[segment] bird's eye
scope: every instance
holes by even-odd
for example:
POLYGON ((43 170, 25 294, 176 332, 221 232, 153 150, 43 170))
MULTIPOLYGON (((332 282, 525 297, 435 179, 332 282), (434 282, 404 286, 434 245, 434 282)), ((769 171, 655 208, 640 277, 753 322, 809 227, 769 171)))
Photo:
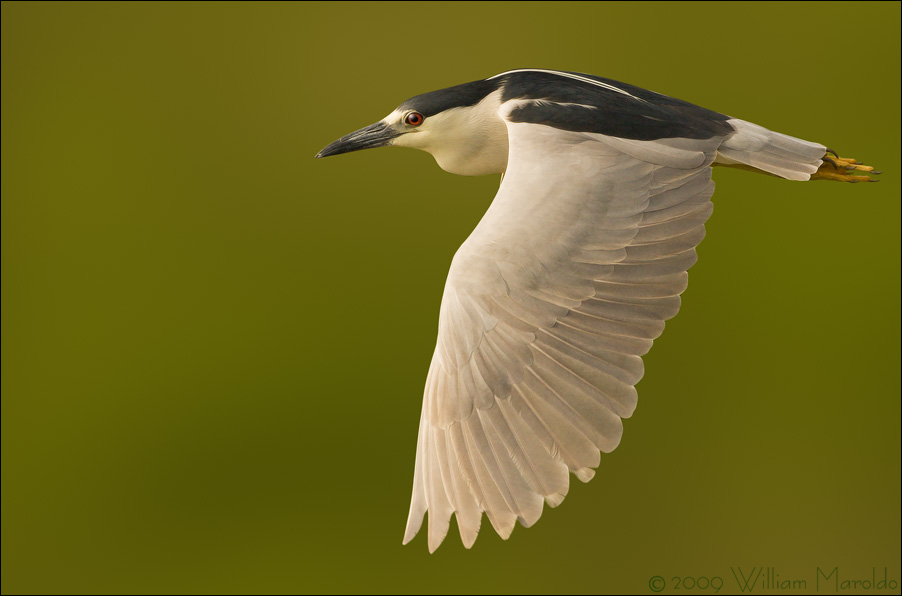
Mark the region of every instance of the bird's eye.
POLYGON ((418 112, 410 112, 405 118, 405 123, 406 123, 412 126, 420 126, 424 121, 425 117, 418 112))

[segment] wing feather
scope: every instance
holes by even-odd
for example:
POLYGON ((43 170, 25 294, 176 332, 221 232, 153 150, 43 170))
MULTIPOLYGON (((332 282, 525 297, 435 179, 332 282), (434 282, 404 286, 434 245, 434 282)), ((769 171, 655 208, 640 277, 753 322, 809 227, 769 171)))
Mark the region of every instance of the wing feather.
POLYGON ((442 481, 448 494, 450 504, 455 514, 459 530, 464 544, 469 548, 475 541, 480 527, 482 511, 479 507, 473 494, 468 486, 457 455, 453 450, 449 431, 434 427, 435 442, 442 481))
MULTIPOLYGON (((563 413, 533 392, 525 382, 516 387, 511 399, 511 405, 542 443, 543 447, 554 456, 560 456, 570 470, 579 471, 590 470, 600 464, 600 453, 592 441, 575 426, 568 421, 566 413, 563 413)), ((590 472, 583 472, 584 476, 590 472)))
POLYGON ((489 450, 485 445, 480 445, 478 437, 474 435, 474 428, 479 422, 478 416, 472 416, 458 424, 462 428, 463 447, 469 455, 474 471, 474 482, 479 485, 484 501, 481 505, 486 513, 492 526, 503 539, 507 539, 512 532, 518 516, 512 511, 509 504, 512 500, 511 496, 505 497, 506 486, 500 476, 500 472, 489 468, 487 461, 491 461, 489 450))
POLYGON ((442 475, 440 455, 444 450, 440 448, 436 435, 442 430, 429 424, 427 431, 426 463, 425 467, 426 487, 425 493, 429 506, 428 529, 428 547, 432 553, 438 547, 449 531, 450 518, 455 509, 449 501, 442 475))

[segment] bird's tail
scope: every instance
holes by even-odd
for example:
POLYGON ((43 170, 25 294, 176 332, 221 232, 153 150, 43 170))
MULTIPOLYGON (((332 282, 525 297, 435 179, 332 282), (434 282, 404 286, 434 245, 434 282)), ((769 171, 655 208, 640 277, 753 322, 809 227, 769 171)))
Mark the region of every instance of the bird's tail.
POLYGON ((814 143, 771 131, 755 124, 734 118, 727 121, 736 131, 724 139, 718 150, 714 165, 744 169, 800 181, 821 179, 847 182, 878 181, 865 174, 880 174, 872 168, 850 158, 841 158, 833 151, 818 143, 814 143), (833 158, 827 155, 832 152, 833 158))

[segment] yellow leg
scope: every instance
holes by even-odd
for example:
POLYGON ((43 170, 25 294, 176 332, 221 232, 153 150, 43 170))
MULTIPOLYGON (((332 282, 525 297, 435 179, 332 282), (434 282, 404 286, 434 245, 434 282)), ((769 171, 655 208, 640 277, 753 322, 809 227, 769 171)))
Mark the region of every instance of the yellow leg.
POLYGON ((876 170, 871 166, 864 165, 853 158, 844 158, 840 157, 834 152, 828 150, 834 157, 826 155, 822 158, 823 162, 818 171, 811 176, 811 180, 829 180, 849 182, 853 183, 866 181, 871 182, 878 182, 879 180, 871 178, 867 175, 855 175, 854 172, 863 172, 876 175, 882 173, 876 170))

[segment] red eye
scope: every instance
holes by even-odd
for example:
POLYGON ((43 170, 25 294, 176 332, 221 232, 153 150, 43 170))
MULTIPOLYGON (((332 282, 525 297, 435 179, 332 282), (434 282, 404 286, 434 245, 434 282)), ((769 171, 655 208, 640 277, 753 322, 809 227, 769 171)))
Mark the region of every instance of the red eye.
POLYGON ((417 112, 410 112, 405 118, 406 123, 412 126, 418 126, 422 124, 425 119, 423 115, 417 112))

